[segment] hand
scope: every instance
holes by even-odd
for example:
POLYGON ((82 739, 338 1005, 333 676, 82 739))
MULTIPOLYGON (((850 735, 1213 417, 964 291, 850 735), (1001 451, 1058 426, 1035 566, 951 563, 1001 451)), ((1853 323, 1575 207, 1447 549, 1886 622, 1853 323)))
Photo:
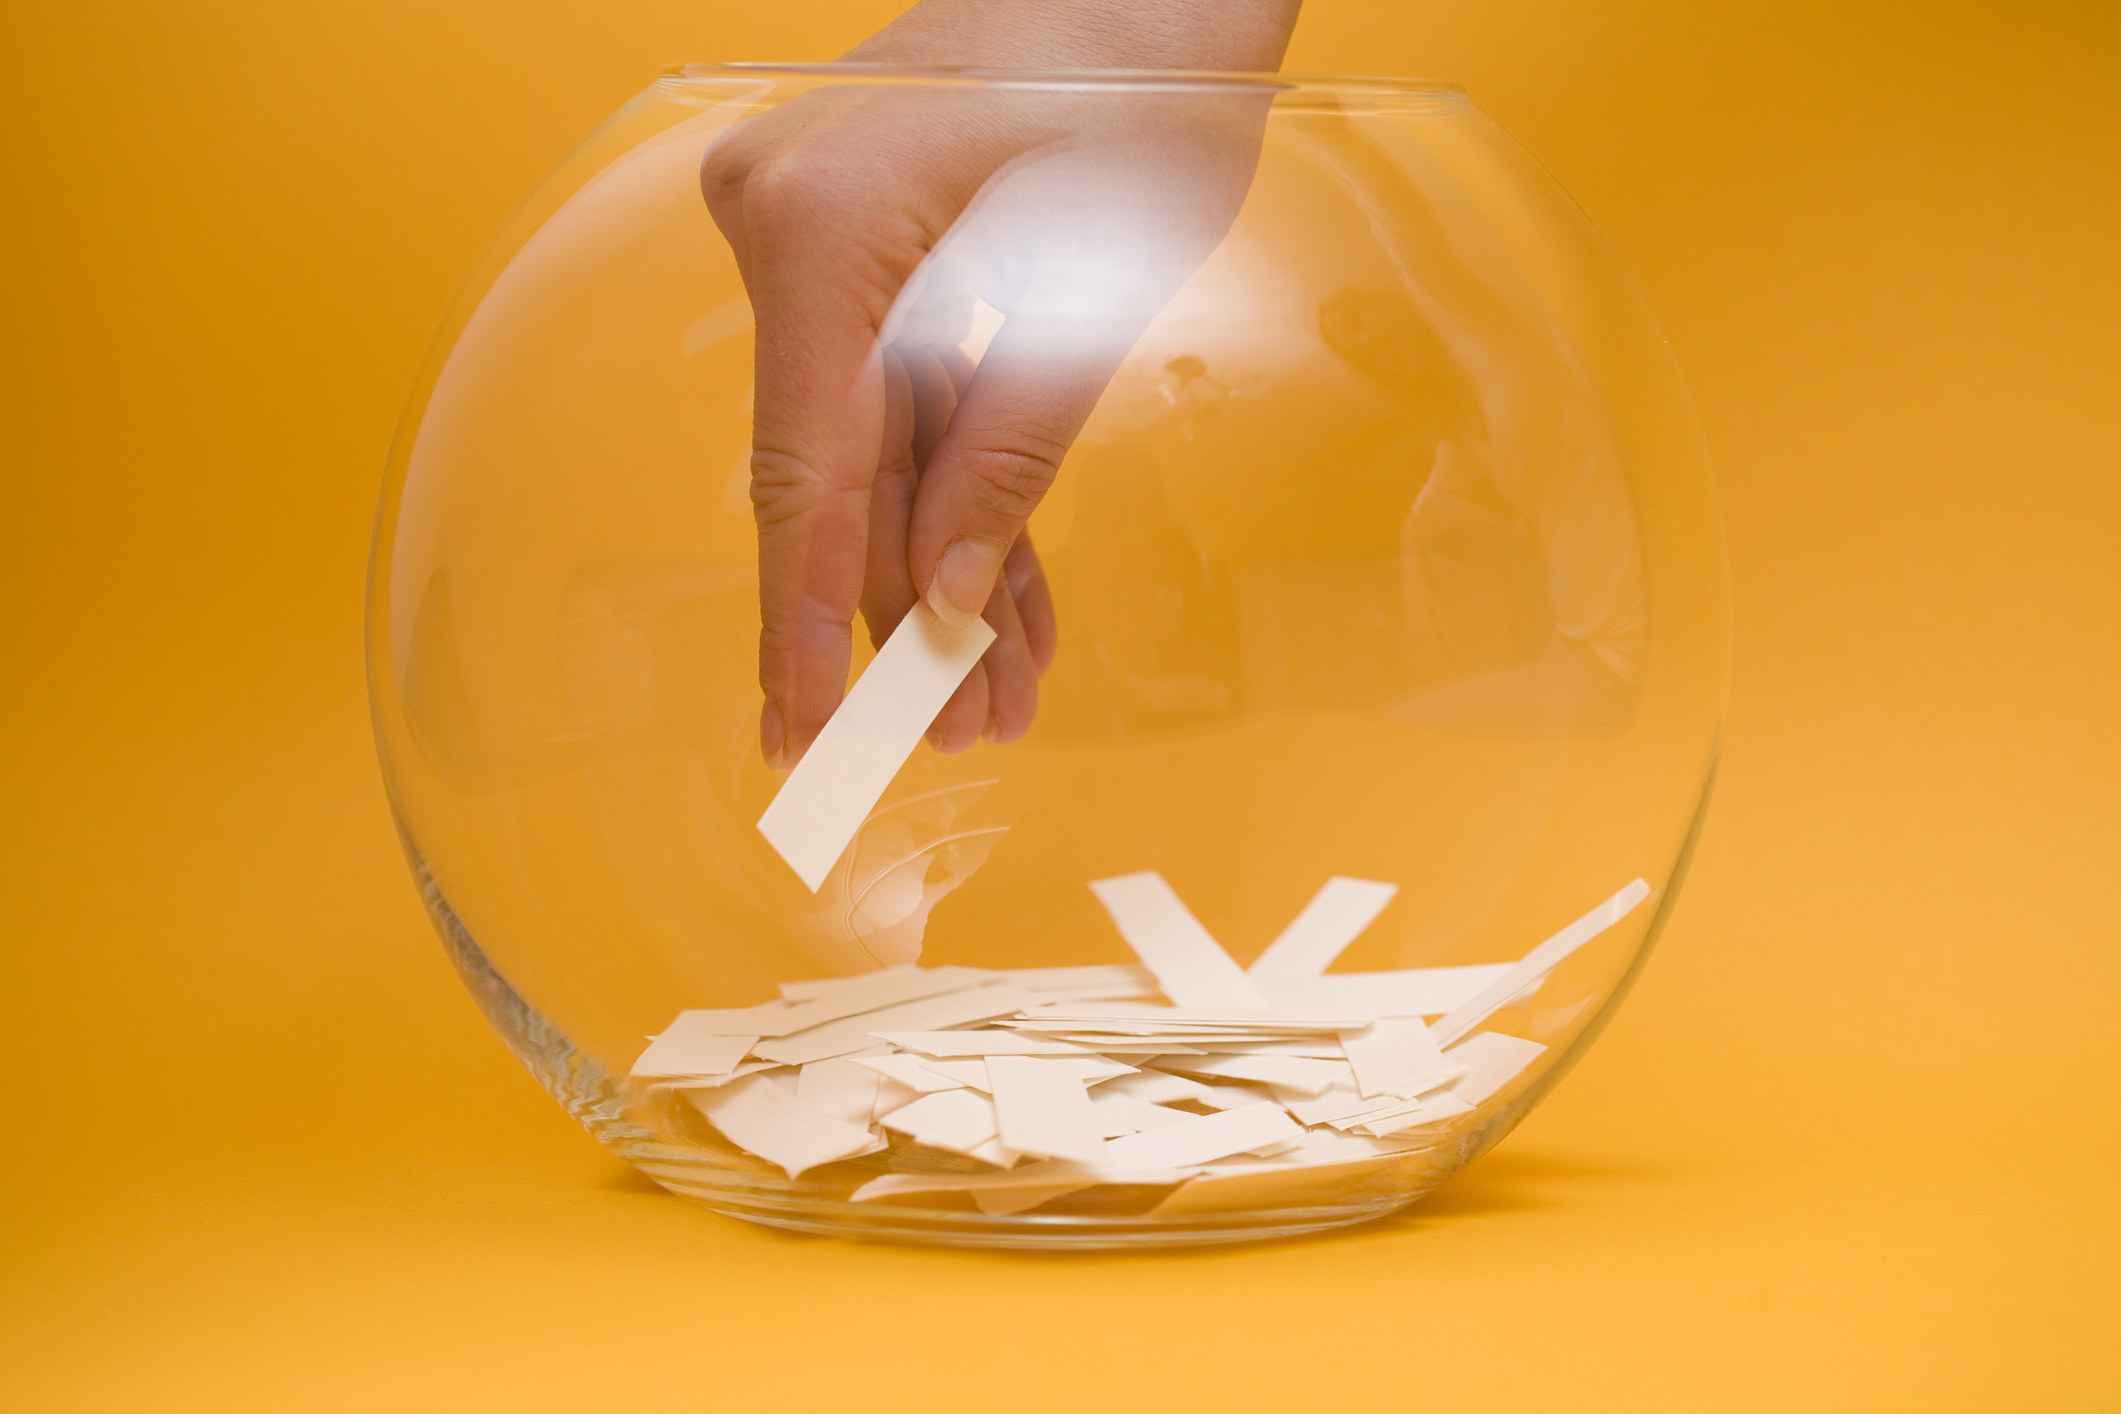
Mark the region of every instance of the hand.
MULTIPOLYGON (((1023 528, 1113 371, 1154 314, 1223 236, 1249 185, 1267 105, 1265 93, 1041 90, 884 83, 823 88, 731 129, 706 155, 701 184, 713 219, 731 244, 755 310, 757 338, 752 495, 760 534, 762 751, 775 768, 797 761, 841 700, 857 608, 879 644, 921 596, 944 617, 985 616, 998 638, 929 730, 938 750, 960 751, 981 736, 1008 742, 1028 730, 1057 632, 1042 570, 1023 528), (1004 319, 977 365, 960 349, 980 301, 1004 319)), ((1297 0, 927 0, 845 57, 893 66, 1138 67, 1260 71, 1278 66, 1297 0)))

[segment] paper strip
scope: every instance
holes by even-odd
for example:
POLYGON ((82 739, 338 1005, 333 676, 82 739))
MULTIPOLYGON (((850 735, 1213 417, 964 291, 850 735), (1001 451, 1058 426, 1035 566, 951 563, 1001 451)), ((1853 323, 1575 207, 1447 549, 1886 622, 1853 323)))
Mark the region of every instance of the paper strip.
POLYGON ((803 1103, 851 1124, 868 1125, 877 1107, 877 1093, 884 1077, 846 1057, 808 1063, 802 1067, 797 1080, 796 1098, 803 1103))
POLYGON ((632 1066, 631 1076, 642 1079, 727 1076, 738 1067, 758 1040, 757 1036, 701 1034, 686 1026, 683 1013, 660 1035, 653 1039, 632 1066))
POLYGON ((1428 1097, 1417 1107, 1391 1115, 1366 1119, 1353 1126, 1364 1133, 1381 1137, 1403 1133, 1409 1130, 1434 1125, 1474 1111, 1476 1107, 1447 1092, 1428 1097))
POLYGON ((1396 1017, 1440 1015, 1472 998, 1488 985, 1511 970, 1513 963, 1502 963, 1361 973, 1331 974, 1291 987, 1277 999, 1291 1006, 1325 1009, 1346 1009, 1357 1014, 1396 1017))
POLYGON ((873 1035, 903 1049, 938 1059, 993 1056, 1082 1056, 1087 1054, 1082 1048, 1063 1042, 1011 1031, 986 1030, 960 1031, 877 1031, 873 1035))
POLYGON ((1246 972, 1263 993, 1272 996, 1319 977, 1352 941, 1372 923, 1399 890, 1394 884, 1340 877, 1329 878, 1297 916, 1249 967, 1246 972))
POLYGON ((948 993, 835 1021, 786 1038, 761 1042, 753 1048, 753 1054, 785 1064, 801 1064, 870 1049, 877 1045, 876 1031, 891 1030, 925 1031, 967 1024, 1017 1012, 1024 1006, 1025 995, 1007 986, 986 986, 948 993))
POLYGON ((1474 996, 1450 1011, 1431 1028, 1438 1045, 1446 1047, 1465 1036, 1516 994, 1545 977, 1550 971, 1573 952, 1617 923, 1648 897, 1650 890, 1645 880, 1637 879, 1529 952, 1521 961, 1474 996))
POLYGON ((999 1137, 1007 1147, 1032 1156, 1098 1161, 1104 1148, 1103 1124, 1080 1077, 1033 1057, 998 1055, 986 1060, 999 1127, 999 1137))
POLYGON ((783 784, 757 825, 761 832, 813 893, 819 888, 945 704, 995 638, 995 630, 980 618, 962 626, 949 624, 921 601, 902 620, 783 784))
POLYGON ((1194 1116, 1188 1112, 1173 1109, 1123 1094, 1100 1092, 1092 1096, 1092 1103, 1107 1139, 1183 1122, 1194 1116))
POLYGON ((1446 1093, 1471 1105, 1481 1104, 1517 1077, 1546 1047, 1540 1043, 1496 1032, 1480 1032, 1445 1053, 1447 1059, 1466 1069, 1466 1074, 1454 1083, 1446 1093))
POLYGON ((848 978, 834 979, 834 985, 792 1005, 760 1029, 759 1035, 770 1038, 788 1036, 840 1019, 857 1016, 912 1001, 969 989, 993 979, 993 974, 979 969, 951 967, 923 968, 910 964, 848 978))
POLYGON ((1261 1103, 1190 1119, 1185 1122, 1106 1141, 1104 1166, 1113 1169, 1144 1168, 1176 1168, 1201 1164, 1302 1135, 1303 1129, 1277 1104, 1261 1103))
POLYGON ((1426 1025, 1417 1018, 1380 1021, 1365 1032, 1343 1035, 1342 1044, 1348 1062, 1352 1065, 1359 1090, 1364 1096, 1412 1099, 1452 1078, 1454 1063, 1445 1059, 1426 1025))
POLYGON ((1059 995, 1084 1000, 1121 999, 1153 996, 1157 990, 1155 979, 1146 969, 1136 964, 1103 964, 1095 965, 1008 969, 1002 975, 1007 981, 1027 991, 1047 995, 1059 995))
MULTIPOLYGON (((952 965, 924 968, 913 962, 853 975, 804 979, 781 983, 778 988, 783 998, 792 1003, 816 1000, 876 986, 876 979, 914 975, 942 978, 962 978, 964 987, 1005 980, 1008 974, 989 969, 952 965)), ((937 993, 953 989, 944 985, 935 989, 937 993)))
POLYGON ((1159 874, 1146 872, 1091 882, 1090 887, 1110 915, 1121 934, 1155 978, 1164 994, 1181 1007, 1266 1007, 1266 1002, 1259 990, 1185 906, 1159 874))
POLYGON ((893 1054, 884 1056, 853 1058, 853 1063, 873 1071, 890 1080, 922 1094, 966 1087, 962 1081, 951 1078, 928 1067, 915 1055, 893 1054))
POLYGON ((886 1145, 866 1126, 852 1125, 803 1103, 769 1077, 760 1074, 718 1088, 684 1091, 688 1098, 726 1137, 741 1148, 782 1168, 792 1179, 819 1165, 878 1151, 886 1145))
POLYGON ((1196 1058, 1175 1058, 1157 1063, 1161 1068, 1185 1073, 1259 1082, 1304 1093, 1318 1094, 1350 1077, 1348 1062, 1294 1057, 1230 1055, 1213 1055, 1196 1058))
POLYGON ((926 1095, 884 1117, 881 1122, 886 1127, 909 1135, 924 1144, 968 1155, 998 1135, 998 1122, 994 1105, 988 1098, 967 1089, 955 1089, 926 1095))
MULTIPOLYGON (((1134 1067, 1098 1056, 1085 1055, 1039 1057, 1039 1063, 1060 1073, 1072 1076, 1085 1085, 1091 1085, 1136 1072, 1134 1067)), ((992 1094, 992 1079, 986 1060, 978 1058, 925 1060, 918 1062, 929 1072, 967 1087, 992 1094)))

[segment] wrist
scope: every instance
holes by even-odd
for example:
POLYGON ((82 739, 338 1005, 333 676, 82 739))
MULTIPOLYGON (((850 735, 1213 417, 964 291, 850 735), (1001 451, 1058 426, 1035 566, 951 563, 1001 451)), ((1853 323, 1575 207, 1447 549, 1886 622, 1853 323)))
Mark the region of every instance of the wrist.
POLYGON ((1272 71, 1280 65, 1301 0, 925 0, 844 56, 847 60, 916 66, 1138 68, 1226 71, 1272 71))

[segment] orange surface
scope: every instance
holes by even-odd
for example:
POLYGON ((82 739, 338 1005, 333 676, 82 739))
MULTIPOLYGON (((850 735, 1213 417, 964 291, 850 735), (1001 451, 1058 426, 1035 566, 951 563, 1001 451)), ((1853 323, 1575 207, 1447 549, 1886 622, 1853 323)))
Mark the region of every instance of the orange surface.
POLYGON ((423 343, 472 253, 564 149, 669 60, 833 53, 891 8, 814 0, 770 6, 345 3, 43 7, 10 17, 8 484, 7 1087, 0 1407, 39 1411, 798 1409, 1389 1409, 2088 1411, 2121 1408, 2117 898, 2121 575, 2121 12, 2097 3, 1993 7, 1546 0, 1421 5, 1312 0, 1291 65, 1458 78, 1572 188, 1639 276, 1693 382, 1730 514, 1740 660, 1724 786, 1675 927, 1605 1042, 1507 1145, 1402 1218, 1318 1241, 1178 1256, 1026 1257, 889 1249, 793 1238, 700 1214, 631 1177, 552 1107, 489 1036, 446 968, 399 864, 368 747, 357 637, 368 515, 386 440, 423 343))

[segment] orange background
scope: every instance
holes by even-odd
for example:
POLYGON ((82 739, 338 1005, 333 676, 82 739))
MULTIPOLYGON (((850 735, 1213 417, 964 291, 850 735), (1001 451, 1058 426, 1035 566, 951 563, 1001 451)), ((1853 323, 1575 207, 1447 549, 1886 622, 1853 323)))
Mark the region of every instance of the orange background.
POLYGON ((1290 67, 1455 78, 1558 173, 1634 269, 1693 383, 1729 511, 1740 658, 1724 781, 1691 883, 1660 955, 1601 1046, 1504 1147, 1403 1216, 1319 1241, 1181 1255, 1044 1257, 893 1249, 797 1238, 702 1214, 633 1177, 572 1126, 490 1037, 432 941, 397 853, 370 753, 360 670, 360 584, 377 473, 400 401, 457 276, 544 170, 668 61, 830 56, 890 14, 890 0, 779 0, 775 5, 168 1, 19 7, 8 16, 7 447, 6 1124, 0 1407, 39 1411, 807 1409, 1409 1409, 2073 1411, 2121 1409, 2120 1042, 2121 732, 2121 10, 2110 4, 1821 3, 1817 0, 1311 0, 1290 67))

